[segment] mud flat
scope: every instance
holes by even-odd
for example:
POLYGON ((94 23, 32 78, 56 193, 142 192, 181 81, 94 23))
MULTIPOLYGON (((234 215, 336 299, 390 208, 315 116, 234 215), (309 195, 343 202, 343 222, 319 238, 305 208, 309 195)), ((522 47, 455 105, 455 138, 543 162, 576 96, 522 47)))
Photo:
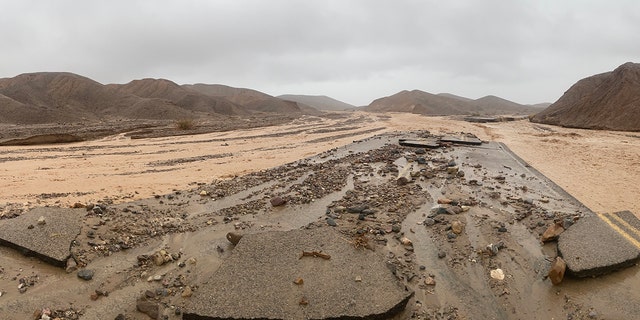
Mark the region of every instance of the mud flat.
MULTIPOLYGON (((175 320, 195 313, 190 303, 202 298, 210 284, 220 281, 238 285, 219 271, 226 262, 242 261, 243 250, 238 250, 225 238, 229 231, 252 238, 268 232, 298 230, 337 234, 347 250, 357 250, 352 258, 380 259, 390 276, 384 285, 396 282, 414 295, 395 319, 511 319, 552 318, 592 319, 630 318, 639 313, 637 287, 640 283, 636 266, 596 278, 580 279, 567 278, 556 287, 545 277, 557 252, 555 243, 541 245, 540 236, 548 226, 568 219, 577 223, 594 215, 591 209, 499 142, 486 142, 478 146, 446 144, 434 149, 399 146, 400 139, 413 140, 433 139, 439 135, 425 130, 393 132, 393 121, 377 134, 352 124, 339 131, 332 130, 308 137, 308 130, 317 130, 318 121, 294 123, 271 133, 248 132, 229 137, 197 136, 196 140, 165 139, 163 146, 211 146, 207 152, 214 155, 236 143, 255 152, 243 158, 255 160, 252 170, 237 159, 232 162, 247 174, 236 173, 225 179, 211 179, 226 167, 217 165, 221 158, 170 162, 176 159, 192 159, 197 155, 186 153, 164 157, 145 153, 143 164, 165 160, 160 165, 190 166, 207 179, 165 192, 156 187, 154 194, 88 199, 82 195, 42 198, 40 204, 75 206, 84 212, 80 233, 68 246, 73 262, 63 268, 51 266, 33 257, 24 257, 16 250, 0 246, 0 315, 4 319, 24 319, 45 308, 62 319, 143 319, 162 315, 175 320), (286 158, 289 150, 310 154, 281 165, 262 168, 265 153, 286 158), (340 135, 330 147, 306 144, 307 139, 327 138, 340 135), (275 145, 277 133, 289 141, 286 146, 275 145), (93 271, 91 278, 80 275, 76 269, 93 271), (409 172, 401 181, 400 172, 409 172)), ((284 247, 280 240, 261 242, 269 251, 284 247)), ((484 131, 495 135, 493 128, 471 125, 485 141, 484 131)), ((358 284, 355 273, 353 279, 335 278, 351 289, 358 284)), ((134 142, 116 136, 109 144, 125 145, 134 142)), ((357 121, 379 124, 386 119, 362 117, 357 121)), ((310 256, 303 263, 324 262, 322 256, 310 256)), ((2 220, 7 224, 30 212, 19 211, 16 218, 2 220)), ((442 130, 448 130, 453 123, 440 120, 442 130)), ((332 309, 330 303, 316 310, 321 313, 332 309)), ((170 172, 176 179, 189 170, 170 172)), ((159 176, 150 175, 145 177, 155 185, 159 176)), ((296 298, 291 307, 304 308, 296 298)), ((142 144, 126 150, 146 150, 142 144)), ((140 140, 151 145, 158 140, 140 140)), ((364 271, 359 281, 368 281, 364 271)), ((251 271, 261 266, 246 265, 251 271)), ((316 308, 311 299, 306 306, 316 308)), ((27 233, 19 227, 14 233, 27 233)))

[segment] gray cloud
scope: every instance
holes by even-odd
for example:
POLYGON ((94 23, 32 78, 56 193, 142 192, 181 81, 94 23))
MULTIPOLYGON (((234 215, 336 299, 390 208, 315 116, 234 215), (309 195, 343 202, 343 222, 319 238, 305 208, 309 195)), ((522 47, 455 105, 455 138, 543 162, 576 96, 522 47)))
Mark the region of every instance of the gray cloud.
POLYGON ((492 94, 522 103, 553 102, 572 84, 582 77, 610 70, 625 62, 640 60, 640 6, 634 0, 600 1, 503 0, 419 1, 344 0, 312 1, 279 0, 259 1, 150 1, 18 1, 0 0, 0 27, 3 44, 0 54, 0 77, 11 77, 24 72, 49 71, 69 71, 84 75, 103 83, 121 83, 144 77, 168 78, 179 83, 219 83, 256 89, 274 95, 287 93, 324 94, 355 104, 367 104, 373 99, 407 89, 418 89, 434 93, 448 92, 474 98, 492 94))

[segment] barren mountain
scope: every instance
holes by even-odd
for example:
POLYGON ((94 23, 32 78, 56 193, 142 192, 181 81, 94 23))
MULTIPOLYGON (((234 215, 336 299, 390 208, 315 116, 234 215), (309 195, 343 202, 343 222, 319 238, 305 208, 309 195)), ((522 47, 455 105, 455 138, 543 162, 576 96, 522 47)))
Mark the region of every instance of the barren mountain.
POLYGON ((193 112, 179 107, 169 101, 160 99, 145 99, 134 95, 118 92, 109 87, 85 77, 70 73, 58 72, 44 72, 38 73, 21 74, 13 78, 0 79, 0 121, 10 123, 28 124, 41 123, 64 123, 116 119, 172 119, 176 119, 195 116, 193 112))
POLYGON ((640 64, 628 62, 620 66, 613 71, 595 75, 582 79, 575 84, 557 101, 543 111, 531 118, 533 122, 545 123, 570 127, 632 131, 640 131, 640 64))
POLYGON ((278 113, 314 113, 316 110, 305 105, 291 101, 286 101, 261 92, 256 90, 241 88, 236 88, 224 85, 216 84, 194 84, 192 85, 182 85, 186 89, 213 97, 222 97, 241 105, 252 111, 278 113))
POLYGON ((494 96, 488 96, 475 100, 470 99, 450 94, 440 94, 436 95, 418 90, 407 91, 405 90, 394 95, 378 99, 372 102, 365 110, 377 112, 408 112, 427 115, 469 115, 473 114, 482 115, 513 114, 525 114, 532 113, 540 110, 532 107, 522 105, 494 96))
POLYGON ((306 104, 319 110, 332 111, 342 111, 356 108, 356 106, 337 100, 327 96, 321 95, 296 95, 288 94, 286 95, 281 95, 276 97, 284 100, 288 100, 306 104))
POLYGON ((108 86, 119 93, 130 94, 143 98, 162 99, 167 100, 176 105, 187 110, 212 114, 235 115, 243 115, 247 113, 241 105, 232 102, 222 97, 218 97, 210 96, 189 90, 171 81, 164 79, 148 79, 134 80, 124 85, 112 84, 108 86))

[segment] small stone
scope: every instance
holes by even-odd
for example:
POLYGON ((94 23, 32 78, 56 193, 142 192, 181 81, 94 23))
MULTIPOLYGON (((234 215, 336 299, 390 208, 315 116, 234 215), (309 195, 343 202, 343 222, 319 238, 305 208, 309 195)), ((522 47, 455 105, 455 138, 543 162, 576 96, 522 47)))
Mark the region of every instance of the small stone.
POLYGON ((459 168, 457 166, 453 166, 451 167, 447 167, 446 171, 447 171, 448 174, 457 174, 459 168))
POLYGON ((360 276, 356 276, 355 278, 355 282, 361 282, 362 281, 362 277, 360 276))
POLYGON ((447 234, 447 238, 451 240, 457 238, 457 235, 456 234, 452 232, 448 232, 447 234))
POLYGON ((153 281, 159 281, 163 279, 163 276, 161 275, 154 275, 152 278, 153 281))
POLYGON ((551 280, 552 284, 556 285, 561 283, 563 279, 566 269, 566 264, 562 258, 557 256, 548 274, 548 278, 551 280))
POLYGON ((546 242, 554 240, 558 238, 561 233, 565 230, 561 223, 555 223, 547 228, 543 234, 541 238, 541 242, 546 242))
POLYGON ((278 196, 271 198, 270 202, 273 207, 281 206, 286 204, 286 200, 278 196))
POLYGON ((37 221, 38 226, 39 225, 43 225, 46 224, 46 220, 44 216, 40 216, 37 221))
POLYGON ((181 315, 182 313, 182 309, 180 307, 176 307, 175 311, 174 312, 175 315, 181 315))
POLYGON ((451 204, 452 200, 447 198, 439 198, 437 201, 438 204, 451 204))
POLYGON ((504 226, 502 226, 498 228, 499 233, 500 232, 504 232, 503 233, 508 231, 506 227, 504 226))
POLYGON ((92 279, 94 275, 94 271, 89 269, 81 269, 83 270, 79 270, 77 274, 77 277, 82 279, 88 281, 92 279))
POLYGON ((231 232, 230 232, 226 234, 226 239, 231 243, 234 245, 237 245, 243 236, 243 235, 237 233, 231 232))
POLYGON ((125 318, 124 314, 118 314, 115 319, 116 320, 126 320, 126 316, 125 318))
POLYGON ((362 213, 361 212, 358 216, 358 220, 363 221, 366 219, 366 214, 362 213))
POLYGON ((488 252, 490 256, 494 256, 498 254, 499 250, 499 247, 496 245, 492 243, 488 245, 487 246, 487 252, 488 252))
POLYGON ((338 225, 337 224, 333 218, 329 217, 327 218, 326 219, 326 223, 330 226, 334 227, 338 225))
POLYGON ((436 284, 436 282, 434 278, 430 276, 427 276, 424 281, 425 284, 431 286, 437 285, 436 284))
POLYGON ((419 270, 423 271, 426 270, 426 266, 422 265, 420 267, 419 265, 419 270))
POLYGON ((191 265, 195 265, 197 262, 196 258, 192 257, 188 259, 187 262, 187 263, 191 265))
POLYGON ((491 272, 490 273, 491 278, 498 280, 504 280, 505 276, 503 270, 499 268, 489 271, 491 272))
POLYGON ((398 224, 393 224, 391 230, 391 231, 395 233, 399 233, 401 230, 401 226, 398 224))
POLYGON ((191 288, 190 286, 186 286, 181 295, 184 298, 191 297, 193 293, 191 288))
POLYGON ((204 197, 209 195, 207 191, 206 190, 202 190, 199 194, 204 197))
POLYGON ((591 310, 588 315, 589 318, 594 319, 598 317, 598 313, 592 310, 591 310))
POLYGON ((156 297, 156 293, 150 290, 146 290, 145 292, 145 296, 148 298, 152 299, 156 297))
POLYGON ((303 278, 297 278, 294 281, 293 280, 294 284, 298 285, 302 285, 304 282, 303 278))
POLYGON ((444 251, 439 251, 438 254, 438 258, 441 259, 445 258, 446 256, 446 252, 444 251))
POLYGON ((162 250, 155 253, 154 254, 152 258, 153 258, 154 263, 158 266, 160 266, 164 264, 165 263, 164 254, 161 252, 165 250, 162 250))
POLYGON ((572 226, 574 224, 574 220, 571 218, 565 218, 562 223, 562 226, 565 230, 572 226))
POLYGON ((67 259, 66 267, 65 270, 67 273, 71 273, 77 270, 77 264, 74 258, 70 257, 72 258, 67 259))
POLYGON ((412 245, 412 241, 406 237, 402 237, 400 240, 400 241, 403 245, 408 246, 412 245))
POLYGON ((451 230, 456 234, 461 234, 463 230, 464 226, 463 225, 460 221, 456 220, 451 223, 451 230))
POLYGON ((136 307, 137 310, 145 314, 146 314, 153 319, 158 319, 159 311, 159 306, 158 304, 143 298, 137 300, 136 307))
POLYGON ((424 225, 427 226, 433 226, 435 224, 435 220, 431 218, 426 218, 423 222, 424 225))

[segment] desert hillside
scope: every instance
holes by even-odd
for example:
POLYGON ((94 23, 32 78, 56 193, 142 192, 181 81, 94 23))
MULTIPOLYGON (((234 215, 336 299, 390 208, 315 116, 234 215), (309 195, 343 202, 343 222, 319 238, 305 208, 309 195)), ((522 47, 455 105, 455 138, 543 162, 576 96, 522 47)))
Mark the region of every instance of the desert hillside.
POLYGON ((196 84, 192 85, 183 85, 183 87, 189 90, 212 97, 221 97, 242 105, 251 111, 277 113, 313 113, 317 110, 298 103, 293 101, 286 101, 261 92, 256 90, 244 88, 238 88, 217 84, 196 84))
POLYGON ((356 106, 337 100, 327 96, 321 95, 299 95, 287 94, 278 96, 279 99, 294 101, 308 105, 315 108, 319 110, 330 111, 342 111, 356 108, 356 106))
POLYGON ((405 90, 393 95, 375 100, 364 110, 375 112, 407 112, 426 115, 469 115, 473 114, 482 115, 513 114, 528 114, 542 110, 538 108, 519 104, 494 96, 488 96, 481 98, 475 100, 451 94, 433 94, 418 90, 407 91, 405 90))
POLYGON ((194 119, 203 117, 246 116, 269 113, 274 114, 281 113, 289 115, 318 114, 317 110, 302 103, 284 100, 254 90, 236 88, 220 85, 179 85, 167 79, 146 79, 134 80, 125 84, 111 84, 105 85, 83 76, 65 72, 41 72, 23 74, 10 78, 0 78, 0 123, 20 124, 71 123, 94 121, 133 120, 163 120, 194 119))
POLYGON ((596 129, 604 129, 628 131, 640 131, 640 64, 628 62, 620 66, 613 71, 599 74, 582 79, 569 88, 561 98, 546 109, 532 117, 532 121, 569 127, 596 129))

